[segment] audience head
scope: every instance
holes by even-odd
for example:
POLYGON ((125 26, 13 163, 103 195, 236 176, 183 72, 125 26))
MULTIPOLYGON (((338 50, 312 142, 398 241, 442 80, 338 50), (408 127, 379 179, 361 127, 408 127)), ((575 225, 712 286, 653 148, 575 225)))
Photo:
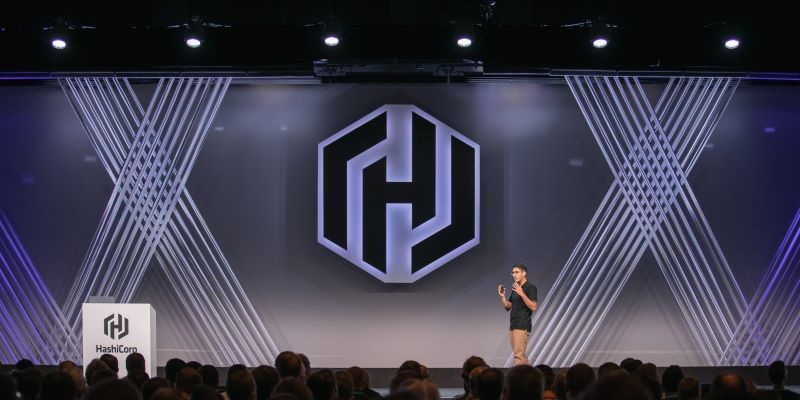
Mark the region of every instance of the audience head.
POLYGON ((285 394, 292 395, 298 400, 314 400, 314 396, 311 391, 301 379, 294 377, 289 377, 285 378, 281 378, 273 390, 271 400, 279 400, 278 395, 285 394))
POLYGON ((353 400, 354 390, 353 378, 348 372, 344 371, 338 371, 334 374, 338 393, 338 400, 353 400))
POLYGON ((620 367, 631 373, 635 372, 643 363, 641 360, 631 358, 627 358, 620 363, 620 367))
POLYGON ((247 367, 243 364, 233 364, 228 368, 226 377, 226 381, 234 374, 238 372, 244 371, 247 372, 247 367))
POLYGON ((186 363, 186 367, 189 367, 194 369, 198 372, 202 365, 202 364, 197 361, 190 361, 186 363))
POLYGON ((296 353, 289 351, 284 351, 277 356, 275 360, 275 367, 281 378, 292 377, 302 378, 302 374, 304 367, 302 360, 296 353))
POLYGON ((179 371, 176 378, 175 389, 181 394, 187 397, 191 395, 194 388, 203 383, 200 373, 192 367, 186 366, 179 371))
POLYGON ((73 362, 71 361, 62 361, 58 366, 58 371, 65 372, 72 378, 76 385, 79 393, 79 397, 83 396, 87 389, 87 383, 84 377, 82 369, 73 362))
POLYGON ((543 374, 545 378, 545 390, 552 390, 552 387, 555 376, 553 369, 548 365, 544 364, 540 364, 533 367, 540 370, 543 374))
POLYGON ((246 370, 244 371, 238 371, 230 375, 226 384, 228 398, 231 400, 256 400, 256 384, 251 374, 246 370))
POLYGON ((659 378, 657 368, 653 363, 645 363, 640 365, 634 373, 640 375, 645 375, 651 378, 657 382, 659 381, 659 378))
POLYGON ((104 362, 99 359, 94 359, 86 366, 85 373, 85 380, 88 385, 92 385, 92 376, 97 372, 101 370, 109 370, 109 368, 104 362))
POLYGON ((210 386, 204 384, 200 384, 193 389, 191 393, 190 400, 219 400, 222 398, 217 391, 217 389, 210 386))
POLYGON ((464 387, 466 391, 468 388, 469 376, 471 371, 475 368, 482 366, 488 366, 484 359, 478 356, 472 355, 463 362, 461 372, 461 376, 464 382, 464 387))
POLYGON ((211 387, 215 389, 219 387, 219 373, 216 367, 207 364, 202 366, 199 370, 201 376, 203 381, 203 384, 211 387))
POLYGON ((128 355, 125 360, 126 368, 128 375, 131 371, 144 370, 146 369, 146 362, 144 356, 137 352, 135 352, 128 355))
POLYGON ((178 373, 181 370, 186 367, 186 363, 182 359, 176 358, 171 358, 165 365, 165 374, 166 378, 170 383, 174 387, 178 373))
POLYGON ((357 366, 352 366, 347 371, 349 372, 353 379, 354 390, 359 391, 370 388, 369 377, 368 373, 363 369, 357 366))
POLYGON ((742 376, 734 372, 725 372, 716 376, 712 383, 711 390, 711 397, 734 397, 743 394, 747 392, 747 386, 745 381, 742 376))
POLYGON ((473 368, 470 372, 468 381, 469 383, 468 392, 472 398, 479 398, 477 385, 478 383, 478 378, 482 372, 489 368, 488 366, 478 366, 480 367, 473 368))
POLYGON ((785 381, 787 374, 786 368, 783 361, 778 360, 773 362, 769 365, 768 372, 768 378, 774 385, 779 386, 783 385, 785 381))
POLYGON ((482 400, 499 400, 502 393, 504 378, 504 374, 500 369, 494 368, 487 368, 478 375, 477 382, 477 397, 482 400))
POLYGON ((297 354, 301 361, 305 369, 307 375, 311 373, 311 367, 310 360, 305 354, 301 353, 297 353, 297 354))
POLYGON ((390 382, 390 394, 394 394, 399 390, 401 386, 406 380, 417 379, 421 379, 420 375, 412 370, 400 370, 390 382))
POLYGON ((567 371, 565 370, 557 374, 554 380, 553 388, 553 392, 557 400, 564 400, 567 398, 566 391, 566 377, 567 371))
POLYGON ((598 368, 598 379, 600 379, 604 377, 610 373, 622 369, 620 366, 615 363, 611 362, 607 362, 603 364, 598 368))
POLYGON ((663 371, 661 382, 664 393, 677 393, 679 383, 684 377, 682 370, 678 365, 672 365, 667 368, 663 371))
POLYGON ((93 386, 106 381, 113 380, 119 379, 116 373, 109 369, 100 369, 92 375, 92 379, 89 386, 93 386))
POLYGON ((115 373, 119 373, 119 366, 117 357, 113 355, 109 354, 103 354, 100 358, 101 361, 105 362, 108 367, 115 373))
POLYGON ((307 381, 307 385, 313 394, 315 400, 331 400, 336 398, 337 392, 336 382, 334 374, 329 369, 324 369, 310 375, 307 381))
POLYGON ((125 379, 132 383, 134 386, 141 390, 142 385, 149 379, 149 375, 143 370, 134 370, 129 372, 125 379))
POLYGON ((565 384, 567 397, 571 399, 579 399, 595 381, 595 374, 593 369, 584 363, 578 363, 568 369, 565 379, 565 384))
POLYGON ((19 359, 15 364, 14 370, 17 371, 22 371, 28 368, 34 367, 34 365, 32 361, 28 359, 19 359))
POLYGON ((699 380, 693 377, 685 377, 680 380, 678 387, 678 398, 681 400, 699 400, 701 395, 701 389, 699 380))
POLYGON ((642 386, 641 381, 624 370, 608 372, 603 378, 598 380, 586 394, 585 399, 590 400, 659 400, 660 398, 652 398, 650 393, 642 386))
POLYGON ((412 372, 421 378, 425 377, 425 374, 423 374, 423 369, 422 365, 418 362, 414 360, 408 360, 403 362, 398 369, 396 374, 399 375, 401 372, 408 371, 412 372))
POLYGON ((119 380, 115 379, 101 382, 91 387, 84 398, 84 400, 139 400, 139 392, 132 384, 124 380, 119 380))
POLYGON ((427 378, 423 379, 410 379, 403 381, 397 391, 397 394, 402 396, 408 394, 415 400, 440 400, 440 397, 438 388, 432 380, 427 378))
POLYGON ((148 380, 142 385, 141 392, 143 400, 148 400, 160 389, 171 389, 171 384, 167 379, 160 377, 153 377, 148 380))
POLYGON ((276 369, 270 366, 263 365, 254 369, 251 373, 255 382, 257 390, 257 399, 262 400, 269 399, 272 391, 276 385, 280 378, 276 369))
POLYGON ((633 376, 638 379, 643 388, 649 392, 650 396, 654 399, 662 399, 662 389, 660 384, 657 379, 654 378, 650 372, 639 369, 637 371, 633 376))
POLYGON ((42 374, 34 367, 29 367, 20 371, 15 371, 13 375, 16 380, 17 389, 20 394, 22 400, 35 400, 42 380, 42 374))
POLYGON ((48 374, 42 379, 39 394, 39 400, 77 400, 80 396, 78 386, 72 377, 67 373, 63 371, 55 371, 48 374))
POLYGON ((544 392, 544 375, 538 370, 529 365, 518 365, 508 370, 505 377, 505 383, 503 389, 503 400, 541 400, 544 392))

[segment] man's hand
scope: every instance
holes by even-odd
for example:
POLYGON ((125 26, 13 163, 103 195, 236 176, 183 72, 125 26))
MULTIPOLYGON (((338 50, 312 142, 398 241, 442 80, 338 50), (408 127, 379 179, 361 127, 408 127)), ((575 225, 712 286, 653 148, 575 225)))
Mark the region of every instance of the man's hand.
POLYGON ((518 283, 514 283, 512 288, 515 293, 516 293, 521 297, 525 298, 526 296, 522 288, 518 283))
POLYGON ((503 298, 505 298, 506 291, 503 285, 498 285, 498 295, 503 298))

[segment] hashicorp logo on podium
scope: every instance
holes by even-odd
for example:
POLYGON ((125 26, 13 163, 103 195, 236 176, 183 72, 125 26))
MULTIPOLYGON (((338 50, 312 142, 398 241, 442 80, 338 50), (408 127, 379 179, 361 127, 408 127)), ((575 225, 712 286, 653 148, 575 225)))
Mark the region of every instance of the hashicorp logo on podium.
POLYGON ((128 335, 129 320, 120 314, 112 314, 104 319, 104 334, 112 339, 120 339, 128 335), (116 322, 114 320, 116 316, 116 322))

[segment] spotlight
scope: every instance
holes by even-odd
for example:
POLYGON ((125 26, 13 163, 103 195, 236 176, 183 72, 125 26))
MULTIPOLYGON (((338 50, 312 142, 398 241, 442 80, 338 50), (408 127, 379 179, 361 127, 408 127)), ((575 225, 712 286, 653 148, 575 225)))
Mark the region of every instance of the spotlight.
POLYGON ((54 49, 61 50, 65 49, 67 47, 67 43, 65 39, 61 38, 55 38, 51 40, 51 45, 54 49))
POLYGON ((192 48, 196 48, 200 47, 202 43, 201 39, 200 39, 196 37, 188 37, 185 42, 188 47, 192 48))
POLYGON ((728 38, 724 43, 724 45, 727 49, 732 50, 738 48, 740 44, 739 38, 735 38, 731 37, 733 38, 728 38))
POLYGON ((55 24, 49 29, 48 38, 53 49, 62 50, 66 49, 68 44, 68 40, 69 26, 67 22, 60 18, 58 18, 55 24))
POLYGON ((458 46, 463 48, 470 47, 472 44, 472 39, 468 37, 464 36, 457 39, 456 42, 458 46))
POLYGON ((333 34, 329 34, 325 36, 324 41, 326 45, 331 47, 336 46, 340 43, 340 39, 335 35, 333 34))
POLYGON ((600 36, 593 39, 592 42, 593 47, 600 49, 605 48, 608 44, 608 39, 604 37, 600 36))
POLYGON ((581 26, 587 26, 588 23, 589 30, 588 33, 592 46, 597 49, 601 49, 606 47, 609 45, 612 32, 611 29, 617 25, 610 24, 601 17, 584 22, 581 26))
POLYGON ((323 24, 323 41, 326 46, 330 47, 334 47, 340 44, 341 40, 341 28, 339 24, 336 19, 335 15, 329 15, 323 24))
POLYGON ((184 41, 187 46, 191 48, 198 48, 202 45, 203 37, 203 23, 199 16, 193 16, 187 25, 184 35, 184 41))
POLYGON ((457 45, 462 48, 466 48, 470 47, 473 43, 475 35, 475 31, 472 24, 464 23, 458 23, 454 28, 454 38, 457 45))

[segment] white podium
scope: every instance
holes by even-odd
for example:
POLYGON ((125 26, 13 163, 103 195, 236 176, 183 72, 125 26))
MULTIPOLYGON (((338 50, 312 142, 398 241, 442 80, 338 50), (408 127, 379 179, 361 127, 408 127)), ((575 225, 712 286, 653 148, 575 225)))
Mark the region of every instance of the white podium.
POLYGON ((150 304, 85 303, 82 307, 83 337, 83 361, 84 373, 87 365, 94 359, 106 353, 117 357, 119 365, 119 378, 126 376, 125 360, 130 353, 138 352, 144 356, 146 364, 146 372, 152 377, 156 376, 156 312, 150 304))

